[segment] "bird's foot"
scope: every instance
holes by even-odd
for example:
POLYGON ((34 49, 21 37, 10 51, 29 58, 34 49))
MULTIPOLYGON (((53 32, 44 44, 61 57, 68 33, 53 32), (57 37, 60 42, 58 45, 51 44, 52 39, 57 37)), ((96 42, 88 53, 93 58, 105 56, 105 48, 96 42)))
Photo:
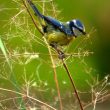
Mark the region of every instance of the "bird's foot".
POLYGON ((58 51, 58 58, 60 59, 64 59, 65 57, 65 56, 64 52, 60 51, 59 53, 58 51))
POLYGON ((64 59, 65 57, 64 51, 63 53, 59 48, 58 48, 56 43, 51 43, 50 46, 51 46, 56 50, 58 54, 58 58, 60 59, 64 59))

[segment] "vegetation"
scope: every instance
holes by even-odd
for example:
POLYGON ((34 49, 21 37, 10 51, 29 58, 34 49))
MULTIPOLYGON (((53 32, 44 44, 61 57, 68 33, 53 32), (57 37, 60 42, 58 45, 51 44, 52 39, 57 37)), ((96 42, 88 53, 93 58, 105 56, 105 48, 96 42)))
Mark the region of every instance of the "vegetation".
MULTIPOLYGON (((33 2, 38 5, 40 10, 47 15, 50 15, 62 21, 66 21, 77 17, 83 20, 84 24, 86 25, 87 35, 76 39, 67 47, 62 47, 62 49, 65 53, 67 57, 63 60, 60 60, 56 52, 50 47, 46 41, 45 37, 42 36, 36 28, 23 3, 22 0, 11 0, 9 3, 5 0, 0 2, 0 15, 1 13, 0 23, 1 27, 0 31, 0 109, 3 110, 66 110, 104 110, 108 110, 109 108, 110 87, 109 66, 109 57, 110 53, 108 52, 110 48, 109 43, 109 38, 104 36, 109 36, 109 30, 102 27, 102 25, 106 28, 109 24, 106 19, 109 18, 110 13, 106 18, 107 9, 109 0, 104 6, 106 6, 105 10, 106 11, 102 13, 103 6, 101 7, 104 2, 100 0, 87 2, 88 1, 79 2, 71 0, 66 1, 62 3, 62 1, 44 0, 38 0, 33 2), (97 8, 101 11, 102 15, 99 15, 100 19, 95 20, 95 14, 99 13, 94 9, 98 9, 97 8), (102 28, 104 33, 99 34, 97 33, 101 32, 102 28), (73 7, 73 12, 70 13, 70 11, 73 7), (88 9, 90 5, 93 9, 88 9), (98 21, 103 24, 98 25, 98 21), (99 3, 99 7, 95 5, 99 3), (104 23, 100 21, 104 19, 104 23), (105 39, 103 41, 103 34, 105 39), (89 19, 88 21, 85 19, 89 19), (68 78, 68 74, 70 75, 68 78)), ((39 27, 38 19, 32 14, 33 19, 34 19, 37 26, 39 27)), ((27 5, 30 12, 32 11, 27 5)))

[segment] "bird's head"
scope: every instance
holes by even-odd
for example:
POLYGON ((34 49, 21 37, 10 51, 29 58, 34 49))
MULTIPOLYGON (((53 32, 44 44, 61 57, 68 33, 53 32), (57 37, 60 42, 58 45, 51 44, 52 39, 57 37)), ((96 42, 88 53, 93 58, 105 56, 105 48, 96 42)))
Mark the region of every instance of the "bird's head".
POLYGON ((70 22, 70 27, 73 32, 73 33, 76 37, 81 35, 85 35, 86 34, 84 25, 82 24, 80 20, 75 19, 71 21, 70 22))

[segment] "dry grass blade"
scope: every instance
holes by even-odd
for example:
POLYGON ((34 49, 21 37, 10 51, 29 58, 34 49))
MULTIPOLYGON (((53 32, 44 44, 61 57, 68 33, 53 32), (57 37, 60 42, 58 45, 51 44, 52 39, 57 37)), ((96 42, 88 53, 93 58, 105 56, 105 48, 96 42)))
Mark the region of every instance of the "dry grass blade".
POLYGON ((7 62, 10 68, 11 68, 11 67, 8 57, 5 47, 5 46, 1 38, 1 35, 0 38, 0 47, 3 54, 4 55, 7 62))

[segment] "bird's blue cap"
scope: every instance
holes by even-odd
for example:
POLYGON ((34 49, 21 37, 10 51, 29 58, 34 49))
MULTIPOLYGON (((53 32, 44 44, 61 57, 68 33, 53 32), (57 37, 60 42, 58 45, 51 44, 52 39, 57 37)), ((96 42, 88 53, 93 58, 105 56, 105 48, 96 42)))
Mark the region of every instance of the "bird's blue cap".
POLYGON ((74 36, 79 36, 79 34, 81 34, 85 35, 86 34, 84 25, 82 24, 80 20, 76 19, 75 19, 71 21, 70 20, 70 24, 74 34, 76 35, 74 36))

